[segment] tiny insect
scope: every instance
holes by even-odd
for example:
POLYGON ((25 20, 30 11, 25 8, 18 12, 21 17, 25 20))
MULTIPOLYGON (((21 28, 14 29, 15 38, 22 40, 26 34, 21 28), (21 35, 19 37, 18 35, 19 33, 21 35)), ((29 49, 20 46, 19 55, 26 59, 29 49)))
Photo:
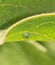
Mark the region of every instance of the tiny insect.
POLYGON ((29 38, 29 34, 28 33, 24 33, 24 37, 27 38, 29 38))

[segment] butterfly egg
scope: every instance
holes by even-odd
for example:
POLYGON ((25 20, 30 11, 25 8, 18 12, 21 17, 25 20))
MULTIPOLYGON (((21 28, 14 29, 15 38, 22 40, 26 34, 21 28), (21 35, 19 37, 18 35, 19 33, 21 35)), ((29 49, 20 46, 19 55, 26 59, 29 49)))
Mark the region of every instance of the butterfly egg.
POLYGON ((29 38, 29 34, 28 33, 24 33, 24 37, 27 38, 29 38))

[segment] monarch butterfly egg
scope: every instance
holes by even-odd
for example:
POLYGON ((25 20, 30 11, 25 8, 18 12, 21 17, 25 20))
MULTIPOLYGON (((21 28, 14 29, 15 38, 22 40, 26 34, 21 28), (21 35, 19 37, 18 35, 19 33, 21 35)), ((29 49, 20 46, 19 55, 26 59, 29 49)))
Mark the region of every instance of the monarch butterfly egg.
POLYGON ((24 37, 27 38, 29 38, 29 34, 28 33, 24 33, 24 37))

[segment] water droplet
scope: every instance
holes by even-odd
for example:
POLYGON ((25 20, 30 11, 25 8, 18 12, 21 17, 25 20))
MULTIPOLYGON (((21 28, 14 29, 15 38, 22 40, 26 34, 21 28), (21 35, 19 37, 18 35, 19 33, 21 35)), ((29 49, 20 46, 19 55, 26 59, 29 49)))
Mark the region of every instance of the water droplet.
POLYGON ((24 33, 24 37, 27 38, 29 38, 29 34, 28 33, 24 33))

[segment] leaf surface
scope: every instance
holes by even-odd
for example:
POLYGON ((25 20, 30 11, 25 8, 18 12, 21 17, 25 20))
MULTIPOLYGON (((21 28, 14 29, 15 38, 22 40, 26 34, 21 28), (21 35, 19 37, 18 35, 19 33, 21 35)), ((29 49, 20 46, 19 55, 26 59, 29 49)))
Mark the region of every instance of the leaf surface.
POLYGON ((51 56, 48 55, 47 52, 45 52, 41 51, 38 47, 34 46, 33 44, 28 42, 21 41, 19 42, 6 42, 4 45, 0 46, 0 64, 3 65, 54 65, 54 61, 51 57, 51 56))
POLYGON ((54 12, 55 10, 55 0, 29 0, 31 1, 27 0, 1 0, 0 3, 0 29, 5 29, 12 25, 13 23, 17 22, 17 21, 29 16, 42 13, 50 12, 54 12))
POLYGON ((5 41, 9 42, 18 41, 25 40, 23 41, 27 40, 31 40, 44 41, 55 41, 55 13, 50 14, 49 12, 49 14, 45 14, 37 15, 30 17, 20 21, 12 26, 8 29, 8 32, 5 37, 6 37, 5 41), (28 37, 28 38, 25 37, 29 36, 28 37))

